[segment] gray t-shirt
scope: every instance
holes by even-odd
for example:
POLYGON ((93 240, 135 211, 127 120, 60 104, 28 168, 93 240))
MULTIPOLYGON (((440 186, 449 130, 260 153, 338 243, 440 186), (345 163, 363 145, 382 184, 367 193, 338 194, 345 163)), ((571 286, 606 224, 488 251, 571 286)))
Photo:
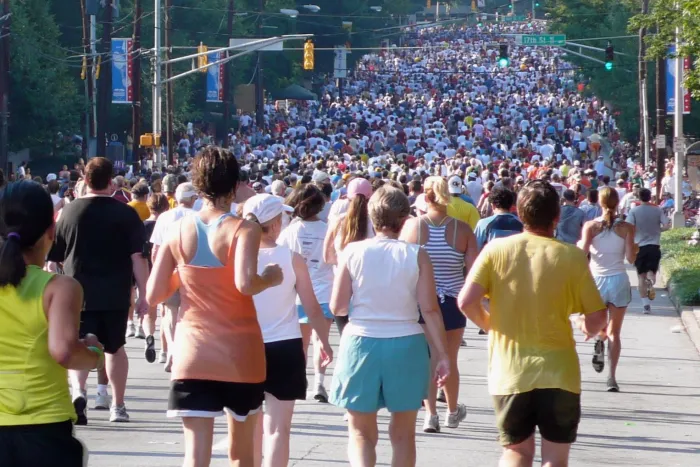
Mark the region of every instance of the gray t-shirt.
POLYGON ((572 244, 576 244, 580 239, 583 225, 585 222, 585 215, 583 211, 575 206, 564 205, 561 210, 560 219, 556 229, 556 238, 565 242, 572 244))
POLYGON ((648 204, 643 205, 632 208, 627 216, 626 221, 636 226, 635 241, 639 246, 652 245, 660 245, 661 225, 668 225, 668 219, 660 207, 648 204))

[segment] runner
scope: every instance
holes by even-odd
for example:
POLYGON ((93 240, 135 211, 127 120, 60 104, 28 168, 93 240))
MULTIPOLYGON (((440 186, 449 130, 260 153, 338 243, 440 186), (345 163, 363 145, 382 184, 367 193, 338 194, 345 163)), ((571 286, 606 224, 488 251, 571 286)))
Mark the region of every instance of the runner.
POLYGON ((640 247, 634 264, 636 268, 639 280, 639 292, 642 299, 644 314, 651 314, 651 303, 656 295, 654 287, 661 257, 660 242, 661 232, 670 227, 670 221, 660 207, 651 204, 651 190, 644 188, 639 193, 640 206, 634 207, 629 211, 626 221, 635 226, 635 243, 640 247))
POLYGON ((262 435, 264 426, 264 439, 258 439, 256 451, 256 466, 262 458, 264 467, 288 466, 289 461, 289 443, 295 400, 305 400, 307 387, 305 354, 295 301, 297 294, 308 313, 310 325, 318 335, 321 342, 322 365, 326 367, 331 361, 333 354, 328 338, 328 329, 321 308, 316 299, 306 263, 303 257, 284 246, 275 244, 282 229, 283 216, 292 209, 284 205, 277 196, 263 194, 254 196, 246 201, 243 211, 244 219, 261 224, 262 232, 258 262, 258 270, 261 274, 269 264, 280 264, 284 278, 282 284, 268 289, 255 296, 254 301, 265 344, 267 374, 265 384, 265 401, 264 420, 259 420, 258 434, 262 435))
POLYGON ((523 232, 523 223, 511 211, 515 203, 515 195, 512 191, 502 187, 495 187, 490 192, 488 196, 488 200, 493 209, 494 215, 482 219, 478 222, 474 233, 476 238, 478 250, 481 251, 488 242, 496 238, 503 238, 523 232))
POLYGON ((209 146, 196 157, 193 170, 193 184, 204 199, 202 210, 182 220, 158 251, 153 271, 148 282, 148 301, 152 304, 162 303, 179 289, 182 296, 182 311, 172 351, 178 355, 173 361, 171 386, 168 407, 168 417, 181 417, 185 436, 185 465, 206 466, 211 462, 214 418, 227 413, 229 450, 229 460, 236 465, 252 466, 254 462, 254 434, 259 412, 264 398, 265 364, 265 350, 252 296, 282 283, 283 275, 279 265, 268 265, 261 275, 257 274, 257 259, 261 233, 258 225, 234 217, 229 211, 239 178, 238 163, 229 151, 209 146))
POLYGON ((376 237, 347 245, 341 255, 331 301, 333 314, 350 316, 350 321, 343 333, 331 391, 331 403, 349 411, 349 442, 348 453, 350 465, 355 467, 376 465, 376 445, 378 440, 377 411, 385 406, 391 414, 390 437, 393 451, 392 464, 407 467, 416 466, 415 426, 418 410, 427 394, 429 382, 434 378, 441 387, 449 376, 450 366, 444 329, 441 324, 430 257, 421 247, 396 240, 410 212, 409 200, 401 191, 391 187, 381 187, 372 197, 369 204, 370 217, 376 233, 376 237), (431 373, 427 342, 436 363, 431 373), (424 328, 417 324, 419 306, 425 321, 424 328))
MULTIPOLYGON (((450 375, 445 382, 445 396, 448 408, 445 418, 445 427, 456 428, 466 418, 467 412, 466 406, 458 403, 459 387, 459 370, 457 364, 457 358, 466 325, 466 318, 459 310, 456 303, 456 298, 464 282, 464 270, 470 268, 478 253, 475 236, 468 225, 448 216, 447 209, 450 203, 450 194, 445 180, 441 177, 432 176, 425 180, 424 188, 427 204, 427 214, 408 220, 405 224, 401 233, 400 239, 407 242, 421 245, 428 254, 434 269, 434 281, 447 339, 447 350, 450 363, 450 375)), ((423 430, 428 433, 436 433, 440 431, 440 421, 436 406, 437 388, 432 380, 425 403, 426 412, 423 430)), ((433 365, 438 363, 433 359, 433 365)))
POLYGON ((556 238, 564 242, 571 244, 576 244, 581 238, 582 229, 585 222, 585 215, 583 211, 576 206, 578 200, 576 194, 573 190, 565 190, 562 197, 562 207, 560 213, 560 217, 556 229, 556 238))
MULTIPOLYGON (((332 324, 333 316, 328 305, 333 283, 333 272, 332 265, 323 262, 323 244, 328 228, 327 224, 320 220, 319 216, 326 203, 326 199, 319 189, 313 184, 308 184, 296 189, 287 199, 287 204, 294 209, 294 218, 288 227, 281 233, 277 242, 302 256, 306 262, 313 285, 315 295, 322 308, 326 321, 327 328, 332 324)), ((299 297, 297 297, 297 308, 306 353, 310 341, 313 340, 313 360, 315 373, 314 384, 314 399, 322 403, 328 403, 328 396, 324 384, 326 369, 323 365, 323 357, 321 353, 321 342, 316 332, 312 332, 307 315, 299 297)), ((329 333, 327 329, 323 333, 329 333)))
POLYGON ((599 373, 603 371, 605 362, 605 341, 608 340, 609 370, 607 392, 619 392, 619 387, 616 381, 616 371, 621 351, 621 330, 627 307, 631 301, 631 289, 624 262, 634 263, 637 250, 634 240, 635 229, 632 225, 617 218, 619 196, 615 188, 605 187, 600 190, 600 203, 604 212, 601 217, 586 223, 580 245, 584 252, 590 256, 590 267, 597 287, 603 300, 607 305, 609 315, 607 329, 595 338, 593 362, 593 369, 599 373))
MULTIPOLYGON (((134 309, 138 317, 147 313, 148 305, 145 300, 145 288, 148 277, 148 265, 142 254, 145 237, 144 225, 135 210, 112 197, 114 191, 112 162, 105 158, 96 157, 87 162, 85 179, 87 190, 85 196, 76 199, 64 208, 56 228, 56 241, 49 255, 49 261, 62 263, 65 274, 78 280, 82 286, 85 294, 81 322, 80 335, 94 334, 104 346, 106 357, 105 371, 98 372, 98 382, 95 409, 110 409, 110 422, 128 422, 129 418, 124 401, 128 372, 128 358, 124 348, 133 279, 140 294, 134 309), (111 385, 113 399, 110 407, 107 384, 111 385)), ((73 399, 79 425, 87 425, 87 371, 72 371, 73 399)))
POLYGON ((471 269, 458 300, 460 308, 476 325, 489 332, 489 392, 493 398, 501 444, 504 449, 500 466, 532 466, 535 456, 535 432, 538 427, 542 438, 541 456, 542 465, 567 466, 571 444, 575 442, 581 413, 580 395, 581 389, 580 368, 569 317, 573 314, 584 313, 578 325, 589 336, 596 336, 607 324, 606 307, 601 299, 587 265, 585 255, 576 247, 553 239, 555 226, 560 210, 560 201, 555 189, 543 180, 528 182, 520 191, 517 202, 518 214, 524 225, 524 233, 492 241, 484 249, 471 269), (483 310, 482 300, 487 294, 490 298, 490 312, 483 310))
POLYGON ((54 242, 54 207, 49 195, 38 183, 19 181, 5 186, 0 193, 0 367, 2 375, 0 398, 0 465, 18 467, 48 466, 65 467, 81 467, 87 464, 87 448, 72 435, 76 414, 71 401, 66 369, 86 371, 103 368, 104 362, 103 347, 94 335, 87 335, 80 341, 78 323, 83 301, 83 292, 79 282, 72 278, 43 271, 45 259, 54 242))

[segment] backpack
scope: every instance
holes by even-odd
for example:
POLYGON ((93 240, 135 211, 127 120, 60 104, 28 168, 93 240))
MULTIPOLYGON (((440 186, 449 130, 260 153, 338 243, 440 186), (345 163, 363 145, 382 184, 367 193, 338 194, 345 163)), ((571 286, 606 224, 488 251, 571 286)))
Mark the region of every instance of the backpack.
POLYGON ((517 217, 511 214, 502 214, 496 216, 487 226, 485 229, 485 239, 486 237, 485 245, 492 240, 498 238, 502 238, 514 235, 523 232, 523 224, 517 217))

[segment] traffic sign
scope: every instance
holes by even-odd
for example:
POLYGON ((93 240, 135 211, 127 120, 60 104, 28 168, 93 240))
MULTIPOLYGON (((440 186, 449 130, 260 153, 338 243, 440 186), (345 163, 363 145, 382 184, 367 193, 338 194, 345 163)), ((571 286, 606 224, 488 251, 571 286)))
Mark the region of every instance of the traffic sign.
POLYGON ((513 16, 506 16, 502 17, 504 23, 505 22, 516 22, 525 21, 526 17, 522 15, 515 15, 513 16))
POLYGON ((662 134, 656 136, 656 149, 665 149, 666 147, 666 136, 662 134))
POLYGON ((674 152, 678 152, 683 153, 685 152, 685 138, 681 137, 679 138, 674 138, 673 147, 674 152))
POLYGON ((566 43, 566 35, 561 34, 551 35, 543 34, 545 35, 516 35, 516 44, 524 46, 564 46, 566 43))

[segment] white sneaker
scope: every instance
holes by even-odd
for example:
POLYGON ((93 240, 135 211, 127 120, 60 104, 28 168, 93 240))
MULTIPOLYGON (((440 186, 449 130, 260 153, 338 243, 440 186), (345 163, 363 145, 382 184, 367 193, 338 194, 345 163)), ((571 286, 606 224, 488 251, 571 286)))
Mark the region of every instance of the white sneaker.
POLYGON ((458 404, 456 412, 448 414, 445 426, 449 428, 458 428, 461 422, 466 418, 467 414, 467 410, 465 404, 458 404))
POLYGON ((167 353, 162 351, 161 350, 159 358, 158 363, 165 364, 167 361, 167 353))
POLYGON ((127 325, 126 337, 128 338, 132 338, 135 337, 136 333, 136 328, 133 322, 129 322, 127 325))
POLYGON ((119 406, 113 405, 110 410, 110 422, 115 422, 122 423, 129 422, 129 416, 124 405, 119 406))
POLYGON ((139 339, 145 339, 146 337, 145 333, 142 326, 139 326, 135 333, 135 337, 139 339))
POLYGON ((438 414, 431 416, 426 413, 423 429, 425 433, 440 433, 440 423, 438 414))
POLYGON ((97 393, 95 397, 95 401, 94 410, 109 410, 111 405, 110 396, 107 394, 103 394, 97 393))

